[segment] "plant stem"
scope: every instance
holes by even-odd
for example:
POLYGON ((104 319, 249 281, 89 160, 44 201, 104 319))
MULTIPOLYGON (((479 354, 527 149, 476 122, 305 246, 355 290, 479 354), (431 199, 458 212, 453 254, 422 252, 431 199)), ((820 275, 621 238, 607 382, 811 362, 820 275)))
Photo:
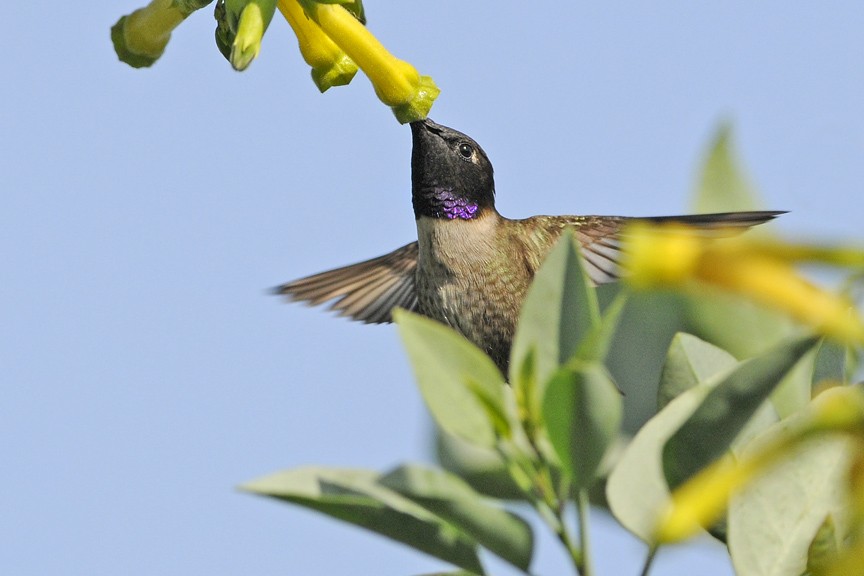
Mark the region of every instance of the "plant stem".
POLYGON ((519 456, 517 451, 511 452, 505 444, 499 443, 497 447, 499 453, 507 464, 509 473, 543 521, 553 532, 571 557, 576 573, 582 576, 591 576, 590 567, 588 572, 583 572, 585 564, 583 552, 575 542, 567 527, 564 516, 567 488, 556 490, 550 469, 539 451, 535 449, 535 454, 539 457, 537 462, 519 456))
POLYGON ((657 545, 653 545, 649 548, 643 568, 639 576, 648 576, 649 573, 658 549, 657 545))
POLYGON ((562 517, 558 517, 560 528, 556 533, 559 540, 567 550, 571 557, 576 572, 582 576, 591 576, 590 569, 585 571, 586 561, 585 554, 585 550, 579 548, 573 540, 564 522, 562 517))
POLYGON ((579 528, 579 535, 581 554, 581 566, 576 567, 583 576, 593 576, 593 567, 590 554, 590 542, 589 535, 588 518, 590 507, 587 490, 583 488, 578 490, 576 501, 576 506, 579 528))

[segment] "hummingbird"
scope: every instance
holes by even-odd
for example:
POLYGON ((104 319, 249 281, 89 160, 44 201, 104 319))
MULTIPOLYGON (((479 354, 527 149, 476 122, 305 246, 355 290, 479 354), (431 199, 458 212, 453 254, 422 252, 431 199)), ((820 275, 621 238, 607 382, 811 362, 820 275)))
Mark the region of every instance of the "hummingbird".
POLYGON ((509 355, 519 313, 532 279, 563 231, 571 229, 580 244, 587 274, 596 286, 619 279, 620 232, 628 222, 677 223, 720 233, 737 232, 777 217, 782 211, 757 211, 654 217, 540 215, 522 219, 508 219, 496 211, 493 167, 486 153, 471 137, 428 119, 411 123, 413 147, 411 159, 412 201, 417 230, 417 240, 379 257, 289 282, 274 289, 276 293, 313 306, 332 301, 330 308, 342 315, 368 324, 390 323, 393 308, 404 308, 449 325, 488 354, 505 376, 508 372, 509 355))

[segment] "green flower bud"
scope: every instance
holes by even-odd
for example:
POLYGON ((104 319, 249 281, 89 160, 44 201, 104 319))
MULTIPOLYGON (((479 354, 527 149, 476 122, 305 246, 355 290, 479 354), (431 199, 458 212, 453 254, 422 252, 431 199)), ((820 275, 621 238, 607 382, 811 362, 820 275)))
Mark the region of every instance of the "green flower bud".
POLYGON ((229 56, 229 60, 234 68, 239 71, 245 70, 258 55, 260 51, 261 40, 272 19, 276 6, 276 0, 225 0, 226 18, 231 31, 234 35, 229 56))
POLYGON ((153 0, 149 5, 121 18, 111 29, 111 39, 119 59, 136 68, 151 66, 161 56, 171 37, 171 33, 189 14, 209 4, 212 0, 153 0))

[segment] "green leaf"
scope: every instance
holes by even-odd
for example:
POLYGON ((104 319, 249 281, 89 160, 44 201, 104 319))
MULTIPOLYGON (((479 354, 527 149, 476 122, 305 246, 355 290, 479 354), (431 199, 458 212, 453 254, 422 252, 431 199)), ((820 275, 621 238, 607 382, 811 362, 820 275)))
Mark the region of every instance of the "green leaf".
MULTIPOLYGON (((815 536, 823 539, 826 518, 831 517, 834 531, 841 541, 848 532, 850 508, 842 487, 846 482, 852 451, 847 439, 834 436, 823 436, 797 446, 782 461, 739 491, 731 500, 728 515, 729 530, 728 545, 737 574, 751 576, 781 576, 803 573, 807 567, 809 558, 814 560, 812 545, 815 536)), ((796 418, 780 421, 753 441, 743 453, 742 458, 757 450, 766 442, 772 442, 796 425, 796 418)))
POLYGON ((762 204, 755 190, 744 173, 732 149, 732 129, 730 124, 724 123, 719 126, 712 140, 709 151, 702 167, 692 205, 695 212, 700 213, 725 212, 736 210, 757 210, 762 204))
POLYGON ((579 365, 568 365, 559 370, 549 381, 543 403, 543 416, 549 438, 565 470, 569 473, 575 488, 581 489, 590 487, 595 479, 597 471, 604 456, 615 439, 619 430, 622 416, 622 401, 620 393, 603 366, 598 363, 579 365))
POLYGON ((814 347, 803 355, 800 361, 794 365, 771 394, 770 399, 778 414, 782 419, 796 413, 806 406, 812 398, 812 379, 817 348, 814 347))
POLYGON ((839 549, 835 524, 830 514, 825 517, 807 549, 807 559, 806 566, 809 573, 819 574, 823 573, 831 561, 835 559, 839 549))
POLYGON ((506 500, 525 500, 525 494, 514 481, 499 451, 479 446, 448 434, 440 429, 437 429, 435 450, 438 463, 447 470, 456 474, 464 480, 475 490, 484 495, 506 500))
POLYGON ((599 324, 595 325, 591 331, 583 337, 574 356, 578 361, 589 362, 604 362, 611 348, 630 295, 628 291, 620 291, 603 311, 599 324))
POLYGON ((533 534, 527 523, 517 516, 501 508, 486 503, 479 494, 458 477, 441 470, 411 466, 402 466, 382 477, 380 483, 414 502, 455 526, 489 550, 520 569, 527 572, 531 562, 533 547, 533 534))
POLYGON ((760 354, 793 332, 794 324, 785 314, 751 302, 738 295, 725 293, 718 290, 709 289, 695 293, 689 294, 685 300, 685 331, 730 352, 734 357, 743 359, 760 354))
POLYGON ((420 390, 429 409, 439 426, 448 433, 478 445, 492 447, 499 436, 506 436, 509 432, 510 420, 504 399, 506 384, 493 361, 465 338, 451 329, 430 319, 402 310, 394 310, 393 315, 412 364, 420 390))
MULTIPOLYGON (((616 383, 625 394, 623 427, 625 432, 635 435, 644 423, 657 413, 658 384, 661 372, 671 341, 675 334, 685 329, 681 320, 683 296, 668 292, 640 292, 630 294, 617 325, 613 341, 606 358, 606 364, 616 383)), ((603 303, 616 288, 617 284, 608 284, 599 287, 597 292, 603 303)))
POLYGON ((844 345, 826 339, 821 342, 816 353, 812 378, 812 383, 814 386, 826 381, 846 383, 846 375, 847 350, 844 345))
POLYGON ((478 557, 474 540, 437 516, 393 491, 377 483, 379 475, 372 471, 307 467, 277 473, 244 484, 239 489, 300 505, 377 533, 478 574, 484 573, 478 557))
POLYGON ((597 327, 601 321, 595 290, 583 267, 576 240, 571 233, 565 232, 551 251, 535 276, 522 307, 511 351, 510 382, 517 388, 522 387, 524 378, 523 364, 532 352, 535 375, 534 380, 541 388, 537 393, 542 397, 542 388, 551 376, 573 355, 584 336, 597 327))
POLYGON ((664 472, 670 487, 674 488, 729 449, 735 438, 783 377, 818 340, 813 337, 792 339, 774 348, 764 355, 745 361, 723 378, 711 391, 692 415, 667 442, 663 452, 664 472))
POLYGON ((232 30, 229 22, 225 5, 225 0, 217 0, 214 10, 214 17, 217 23, 217 26, 214 32, 214 36, 217 47, 226 60, 230 60, 231 48, 234 42, 236 35, 232 30))
POLYGON ((677 333, 672 341, 661 374, 658 396, 658 407, 661 409, 677 396, 696 385, 704 383, 721 372, 730 370, 738 363, 736 359, 726 351, 689 334, 683 333, 677 333))
POLYGON ((670 505, 670 493, 663 474, 662 451, 666 442, 696 409, 710 390, 710 386, 700 385, 686 391, 674 399, 642 427, 624 451, 608 478, 606 489, 607 500, 614 516, 626 529, 647 543, 651 543, 659 514, 670 505))
MULTIPOLYGON (((760 355, 797 332, 788 316, 745 300, 738 296, 711 290, 705 293, 690 295, 686 300, 687 305, 685 331, 690 333, 727 351, 737 358, 744 359, 760 355)), ((811 396, 810 373, 803 364, 778 385, 770 397, 780 415, 785 417, 799 410, 809 401, 811 396)))

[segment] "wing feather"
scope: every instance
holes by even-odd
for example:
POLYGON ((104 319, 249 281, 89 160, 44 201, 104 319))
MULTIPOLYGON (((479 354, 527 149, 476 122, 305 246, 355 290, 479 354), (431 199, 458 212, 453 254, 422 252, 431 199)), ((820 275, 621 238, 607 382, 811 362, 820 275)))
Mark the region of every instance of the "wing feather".
POLYGON ((414 274, 416 269, 418 248, 417 242, 412 242, 388 254, 362 262, 313 275, 281 285, 275 289, 276 293, 286 296, 293 301, 301 301, 313 306, 332 300, 330 308, 340 314, 365 323, 388 323, 392 321, 391 312, 393 308, 400 307, 413 311, 417 309, 414 274))
POLYGON ((618 280, 622 273, 620 268, 621 238, 626 236, 626 232, 622 232, 623 225, 633 222, 646 222, 654 224, 677 223, 692 227, 703 234, 712 237, 723 237, 737 235, 751 227, 771 220, 786 212, 780 211, 752 211, 750 212, 736 212, 640 218, 597 216, 567 216, 559 217, 560 226, 572 226, 581 245, 583 256, 587 264, 588 275, 595 284, 602 284, 618 280))

